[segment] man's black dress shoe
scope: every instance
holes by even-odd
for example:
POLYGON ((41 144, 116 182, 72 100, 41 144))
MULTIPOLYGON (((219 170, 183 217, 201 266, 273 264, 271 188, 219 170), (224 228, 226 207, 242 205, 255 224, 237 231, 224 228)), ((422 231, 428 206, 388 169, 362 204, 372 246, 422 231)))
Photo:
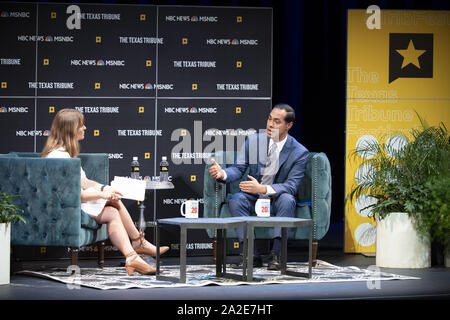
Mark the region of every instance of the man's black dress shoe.
MULTIPOLYGON (((253 257, 253 268, 260 267, 264 266, 263 265, 262 259, 261 256, 258 255, 253 257)), ((243 257, 241 254, 239 262, 230 265, 234 269, 242 269, 243 267, 243 257)))
POLYGON ((281 270, 281 266, 280 257, 276 255, 272 255, 271 259, 268 263, 267 271, 268 270, 281 270))

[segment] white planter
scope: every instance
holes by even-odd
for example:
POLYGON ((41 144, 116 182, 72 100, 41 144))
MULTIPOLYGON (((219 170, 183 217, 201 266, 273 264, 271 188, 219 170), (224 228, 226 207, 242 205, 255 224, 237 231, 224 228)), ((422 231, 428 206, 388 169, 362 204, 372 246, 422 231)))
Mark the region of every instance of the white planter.
POLYGON ((10 237, 11 223, 0 223, 0 285, 10 284, 10 237))
POLYGON ((429 240, 420 238, 415 229, 413 223, 406 213, 390 213, 387 217, 381 220, 377 220, 376 261, 377 267, 396 268, 429 268, 431 265, 431 245, 429 240))

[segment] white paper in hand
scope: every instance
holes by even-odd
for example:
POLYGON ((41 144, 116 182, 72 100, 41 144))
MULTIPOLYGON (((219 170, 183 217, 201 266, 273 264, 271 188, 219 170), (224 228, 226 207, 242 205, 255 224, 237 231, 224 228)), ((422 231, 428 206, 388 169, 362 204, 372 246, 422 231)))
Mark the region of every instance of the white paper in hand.
POLYGON ((144 180, 133 179, 126 177, 121 177, 115 176, 113 181, 111 183, 111 187, 118 191, 122 194, 122 198, 140 201, 144 201, 145 197, 146 181, 144 180))

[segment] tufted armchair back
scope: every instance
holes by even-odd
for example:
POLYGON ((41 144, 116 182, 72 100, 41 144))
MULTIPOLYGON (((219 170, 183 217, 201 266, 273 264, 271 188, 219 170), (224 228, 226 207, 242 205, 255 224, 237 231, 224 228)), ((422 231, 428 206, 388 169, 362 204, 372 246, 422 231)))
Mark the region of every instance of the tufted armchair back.
POLYGON ((107 154, 80 154, 80 158, 67 159, 39 158, 39 153, 12 153, 0 156, 0 191, 19 196, 13 202, 24 210, 23 216, 27 223, 25 224, 19 222, 11 226, 11 241, 12 245, 58 246, 79 247, 107 239, 106 225, 99 225, 80 209, 80 165, 82 165, 88 178, 107 184, 109 179, 109 166, 107 154))
MULTIPOLYGON (((307 164, 305 176, 301 182, 297 192, 297 207, 295 213, 296 218, 305 218, 313 220, 313 239, 318 240, 322 239, 329 229, 331 209, 331 169, 329 161, 325 153, 321 152, 319 153, 311 152, 310 157, 307 164)), ((227 217, 231 216, 228 206, 228 202, 232 194, 239 191, 239 183, 245 179, 247 173, 244 174, 242 179, 229 184, 221 184, 212 179, 209 173, 210 164, 207 164, 204 172, 204 188, 203 192, 204 204, 204 217, 227 217)), ((232 165, 236 159, 237 152, 217 152, 213 157, 224 168, 232 165)), ((309 235, 308 228, 302 227, 290 229, 289 234, 290 239, 308 239, 309 235)), ((272 239, 271 228, 257 228, 255 231, 256 238, 263 239, 272 239)), ((227 236, 231 238, 237 237, 234 230, 227 231, 227 236)), ((208 230, 209 237, 215 237, 215 230, 208 230)))
MULTIPOLYGON (((302 180, 298 189, 297 196, 297 204, 296 215, 299 217, 310 217, 313 221, 313 239, 319 240, 323 238, 329 229, 331 212, 332 190, 331 168, 330 163, 325 153, 321 152, 311 152, 309 160, 307 164, 305 176, 302 180)), ((299 239, 304 239, 308 236, 305 228, 297 228, 294 238, 299 239)))

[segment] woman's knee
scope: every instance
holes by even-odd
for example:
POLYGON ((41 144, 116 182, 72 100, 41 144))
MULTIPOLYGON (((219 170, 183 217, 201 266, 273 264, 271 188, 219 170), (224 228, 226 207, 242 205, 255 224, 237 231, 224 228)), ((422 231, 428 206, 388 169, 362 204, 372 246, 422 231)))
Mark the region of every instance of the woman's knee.
POLYGON ((99 216, 96 217, 98 218, 97 222, 104 223, 120 219, 119 213, 118 209, 112 206, 105 206, 103 210, 99 216))
POLYGON ((120 201, 122 200, 117 200, 119 201, 109 201, 107 202, 105 207, 112 207, 118 210, 120 210, 123 205, 124 204, 120 201))

